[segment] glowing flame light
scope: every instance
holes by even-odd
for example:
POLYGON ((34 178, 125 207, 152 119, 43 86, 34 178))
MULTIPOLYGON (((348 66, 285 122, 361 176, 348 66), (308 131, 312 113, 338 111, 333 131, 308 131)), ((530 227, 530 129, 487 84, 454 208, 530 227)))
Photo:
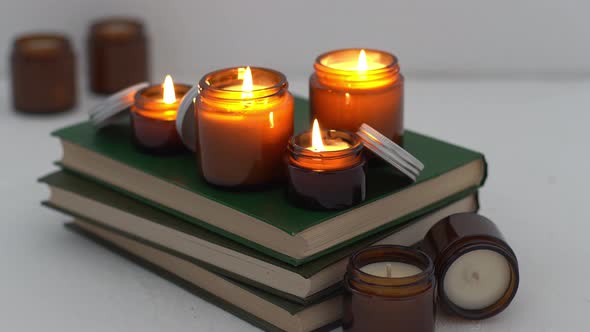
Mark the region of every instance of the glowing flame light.
POLYGON ((168 104, 172 104, 176 102, 176 99, 174 86, 172 78, 169 74, 165 78, 163 85, 163 99, 164 103, 168 104))
POLYGON ((274 126, 274 112, 271 111, 269 114, 269 124, 270 128, 274 128, 275 124, 274 126))
POLYGON ((242 92, 242 98, 252 98, 253 82, 252 75, 250 67, 248 66, 245 71, 243 75, 242 92))
POLYGON ((312 145, 311 150, 318 152, 324 151, 325 147, 323 142, 319 125, 319 124, 316 118, 313 123, 312 134, 312 145))
POLYGON ((366 53, 364 49, 361 49, 361 50, 359 53, 357 65, 357 70, 360 71, 366 71, 368 70, 368 66, 366 57, 366 53))

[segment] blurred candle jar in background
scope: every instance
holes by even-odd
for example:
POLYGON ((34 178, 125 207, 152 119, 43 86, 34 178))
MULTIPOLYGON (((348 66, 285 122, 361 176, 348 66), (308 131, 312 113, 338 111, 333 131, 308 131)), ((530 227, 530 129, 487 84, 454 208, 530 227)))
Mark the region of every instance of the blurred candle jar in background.
POLYGON ((294 100, 288 89, 286 77, 281 73, 270 69, 253 67, 240 67, 219 70, 205 75, 199 82, 199 95, 195 102, 197 137, 197 150, 202 174, 209 183, 225 187, 254 187, 275 182, 283 178, 285 174, 283 160, 287 144, 293 133, 293 116, 294 100))
POLYGON ((75 58, 70 42, 65 36, 53 34, 30 34, 18 37, 14 42, 11 58, 11 67, 13 102, 15 109, 25 112, 34 113, 49 113, 67 110, 73 107, 76 102, 76 81, 75 58))
POLYGON ((320 123, 327 128, 340 129, 356 132, 362 123, 368 124, 399 145, 403 145, 403 95, 404 79, 401 73, 397 58, 392 54, 378 50, 364 49, 343 49, 322 54, 316 60, 314 67, 315 71, 310 78, 310 104, 311 118, 317 118, 320 123))
POLYGON ((152 85, 138 91, 135 96, 134 104, 131 108, 131 120, 134 142, 142 151, 158 154, 174 154, 185 150, 184 146, 176 130, 176 118, 180 101, 190 88, 190 86, 183 84, 174 84, 170 75, 167 75, 163 84, 152 85))
POLYGON ((110 18, 97 21, 90 27, 88 39, 88 61, 91 90, 96 93, 105 94, 110 94, 137 83, 149 80, 148 69, 148 57, 147 40, 142 22, 137 20, 126 18, 110 18))

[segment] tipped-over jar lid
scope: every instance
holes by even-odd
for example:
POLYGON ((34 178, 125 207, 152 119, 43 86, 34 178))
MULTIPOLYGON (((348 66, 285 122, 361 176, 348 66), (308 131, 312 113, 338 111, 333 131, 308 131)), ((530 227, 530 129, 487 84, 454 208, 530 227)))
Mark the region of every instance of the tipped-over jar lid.
POLYGON ((463 318, 477 320, 487 318, 495 315, 506 309, 515 296, 519 283, 519 273, 517 259, 512 249, 506 242, 496 225, 490 220, 476 213, 458 213, 443 219, 433 226, 425 236, 422 249, 429 254, 435 265, 435 271, 438 283, 438 299, 444 309, 449 312, 463 318))
POLYGON ((396 168, 413 181, 416 181, 416 179, 420 173, 424 168, 424 164, 408 152, 391 140, 367 124, 363 123, 357 132, 357 134, 361 139, 366 147, 378 156, 396 168))

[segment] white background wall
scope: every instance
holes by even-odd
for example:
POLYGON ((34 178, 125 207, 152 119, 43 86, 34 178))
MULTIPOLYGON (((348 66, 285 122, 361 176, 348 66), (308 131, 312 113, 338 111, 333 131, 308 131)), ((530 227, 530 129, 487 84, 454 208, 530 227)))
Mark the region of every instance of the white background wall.
MULTIPOLYGON (((90 20, 107 15, 131 15, 141 17, 146 21, 152 42, 153 78, 158 79, 168 71, 187 80, 197 80, 204 72, 220 67, 245 64, 269 66, 284 71, 288 76, 309 74, 313 60, 321 52, 335 48, 361 46, 385 49, 398 55, 407 76, 469 76, 478 75, 498 77, 590 77, 590 0, 497 0, 493 1, 451 0, 439 1, 405 0, 358 1, 344 0, 289 1, 261 0, 198 1, 194 0, 24 0, 14 1, 0 0, 0 49, 4 55, 9 55, 12 39, 16 34, 34 30, 53 30, 67 32, 74 42, 83 71, 85 34, 90 20)), ((2 61, 0 75, 9 74, 9 61, 2 61)))

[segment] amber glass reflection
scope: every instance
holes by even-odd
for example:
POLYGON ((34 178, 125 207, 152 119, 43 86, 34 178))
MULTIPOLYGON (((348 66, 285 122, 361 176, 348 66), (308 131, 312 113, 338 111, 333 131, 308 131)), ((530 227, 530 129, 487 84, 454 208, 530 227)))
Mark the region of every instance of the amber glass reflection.
POLYGON ((285 175, 283 159, 288 141, 293 133, 293 113, 294 101, 292 96, 288 91, 288 82, 282 73, 270 69, 251 67, 253 87, 251 91, 242 91, 244 76, 244 68, 229 68, 207 74, 199 82, 199 96, 195 104, 197 135, 197 150, 202 174, 209 183, 219 186, 233 188, 257 188, 281 181, 285 175))
POLYGON ((366 69, 360 70, 356 67, 361 49, 344 49, 326 53, 319 56, 314 65, 315 72, 310 76, 310 102, 311 118, 317 118, 322 125, 329 128, 342 129, 356 132, 362 123, 368 124, 398 144, 403 145, 403 95, 404 79, 400 71, 397 59, 394 55, 382 51, 365 49, 367 65, 366 69))
POLYGON ((131 120, 134 142, 142 151, 157 154, 175 154, 185 151, 184 145, 181 140, 177 132, 175 123, 177 111, 180 101, 184 95, 191 87, 183 84, 175 84, 174 86, 176 97, 176 102, 170 104, 164 103, 162 85, 154 85, 138 91, 135 97, 134 105, 131 109, 131 120))
POLYGON ((381 331, 430 332, 434 331, 435 314, 435 285, 434 268, 431 260, 425 253, 409 247, 397 246, 376 246, 362 250, 351 257, 344 280, 345 293, 343 299, 343 329, 350 332, 381 331), (399 278, 379 277, 361 272, 362 267, 369 264, 384 261, 404 263, 414 265, 422 270, 420 274, 399 278))

